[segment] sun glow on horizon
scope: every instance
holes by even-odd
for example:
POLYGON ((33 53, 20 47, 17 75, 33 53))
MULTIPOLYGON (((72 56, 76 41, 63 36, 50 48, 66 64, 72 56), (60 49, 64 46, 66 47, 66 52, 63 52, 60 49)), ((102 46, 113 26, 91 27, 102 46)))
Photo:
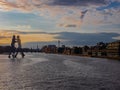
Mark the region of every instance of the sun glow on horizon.
POLYGON ((17 32, 10 32, 4 31, 0 31, 0 45, 6 44, 10 44, 11 42, 12 36, 14 35, 18 36, 16 35, 20 35, 21 41, 22 43, 35 42, 47 42, 56 41, 58 40, 54 38, 59 35, 55 34, 57 35, 45 34, 38 34, 40 33, 36 34, 20 34, 17 32))

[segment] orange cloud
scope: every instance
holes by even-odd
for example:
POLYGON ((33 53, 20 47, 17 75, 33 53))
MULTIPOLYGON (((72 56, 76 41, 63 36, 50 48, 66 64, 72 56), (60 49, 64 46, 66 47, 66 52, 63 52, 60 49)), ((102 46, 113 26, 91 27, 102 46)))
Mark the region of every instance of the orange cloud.
POLYGON ((15 31, 13 32, 7 31, 0 31, 0 44, 10 44, 11 42, 12 35, 20 35, 22 43, 33 42, 45 42, 56 41, 58 40, 54 38, 59 35, 55 34, 53 36, 53 34, 39 33, 38 34, 36 33, 30 34, 26 32, 22 32, 24 33, 17 31, 19 32, 15 31), (28 34, 23 34, 26 33, 28 34))
POLYGON ((10 10, 14 8, 18 8, 18 6, 14 3, 8 2, 5 0, 0 0, 0 7, 6 10, 10 10))
POLYGON ((45 34, 34 34, 36 35, 32 34, 29 34, 25 35, 20 35, 21 37, 21 39, 23 43, 28 42, 46 42, 55 41, 57 40, 53 37, 56 37, 58 35, 45 34))

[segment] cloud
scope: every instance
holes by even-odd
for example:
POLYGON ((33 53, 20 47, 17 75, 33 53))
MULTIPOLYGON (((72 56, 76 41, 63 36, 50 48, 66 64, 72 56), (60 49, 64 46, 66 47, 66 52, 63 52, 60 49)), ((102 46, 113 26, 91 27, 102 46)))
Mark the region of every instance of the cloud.
POLYGON ((79 28, 81 26, 82 22, 80 19, 72 17, 71 15, 70 17, 68 16, 66 17, 64 17, 59 20, 59 22, 58 26, 61 27, 72 27, 79 28))
POLYGON ((6 38, 8 37, 2 36, 0 36, 0 39, 6 38))
POLYGON ((109 2, 106 1, 108 0, 0 0, 0 5, 4 7, 3 8, 13 9, 13 8, 25 10, 31 10, 40 8, 50 6, 76 6, 76 5, 80 7, 83 6, 98 5, 103 5, 109 2))
POLYGON ((60 35, 55 38, 58 39, 64 40, 63 43, 63 44, 70 45, 74 45, 72 46, 77 45, 79 46, 84 45, 95 45, 97 43, 102 41, 108 43, 106 42, 111 42, 116 40, 120 40, 119 38, 120 34, 114 33, 81 33, 67 32, 62 32, 58 34, 60 35), (118 38, 113 38, 116 37, 118 38))
POLYGON ((18 36, 16 35, 20 35, 22 42, 22 43, 33 42, 47 42, 56 41, 58 40, 53 37, 55 37, 59 34, 54 34, 42 32, 26 32, 22 31, 10 30, 3 30, 5 31, 0 31, 0 40, 1 44, 9 44, 10 46, 12 36, 14 35, 18 36))
POLYGON ((16 30, 0 30, 0 37, 1 35, 4 36, 9 36, 10 35, 11 36, 15 34, 17 35, 18 34, 26 34, 24 35, 29 34, 53 34, 51 33, 44 32, 39 30, 40 31, 33 31, 27 30, 29 31, 16 30))
POLYGON ((20 30, 31 29, 31 26, 29 25, 17 25, 15 28, 20 30))
MULTIPOLYGON (((93 27, 97 26, 102 28, 102 26, 109 26, 107 25, 111 26, 115 26, 119 24, 120 24, 120 18, 119 20, 120 13, 120 9, 116 8, 109 8, 111 9, 106 9, 101 11, 97 10, 92 10, 88 11, 88 12, 84 18, 84 21, 82 25, 85 26, 89 26, 87 25, 91 26, 95 26, 93 27)), ((110 27, 107 28, 112 29, 110 27)))
POLYGON ((69 12, 69 8, 72 9, 72 7, 74 12, 76 7, 77 10, 77 8, 81 9, 78 7, 83 7, 87 8, 88 6, 88 8, 92 6, 98 6, 107 4, 107 1, 105 0, 0 0, 0 7, 3 9, 7 10, 11 10, 15 9, 29 12, 32 11, 36 10, 39 11, 41 12, 39 13, 44 13, 49 12, 49 14, 53 14, 52 13, 56 14, 60 14, 62 10, 62 12, 69 12), (69 7, 66 7, 67 6, 69 7))
POLYGON ((67 32, 60 32, 54 33, 38 32, 32 32, 16 31, 13 30, 9 31, 9 30, 7 31, 3 30, 5 31, 1 31, 0 34, 0 42, 2 42, 1 45, 6 44, 10 44, 11 42, 11 38, 13 34, 18 35, 22 36, 21 37, 22 43, 24 43, 24 45, 28 45, 25 47, 30 47, 34 45, 34 46, 38 44, 39 42, 41 45, 48 44, 46 45, 51 44, 56 44, 57 46, 57 41, 60 40, 62 45, 63 44, 64 44, 68 46, 73 46, 78 45, 76 46, 89 45, 95 45, 97 43, 102 41, 108 43, 106 42, 111 42, 116 40, 120 40, 120 34, 116 33, 111 33, 113 32, 109 33, 83 33, 67 32))
MULTIPOLYGON (((100 7, 108 6, 112 3, 118 1, 116 2, 120 2, 120 0, 0 0, 0 9, 5 10, 18 10, 24 12, 29 12, 36 13, 40 15, 45 17, 49 17, 53 19, 56 19, 56 21, 60 21, 60 22, 56 22, 63 25, 59 25, 57 26, 70 27, 76 27, 81 26, 81 23, 88 24, 88 23, 92 24, 92 23, 96 24, 96 21, 98 25, 99 24, 105 21, 105 23, 107 22, 118 23, 120 20, 118 18, 119 14, 118 14, 120 10, 119 7, 117 9, 113 7, 113 8, 110 9, 109 7, 104 9, 101 11, 97 10, 97 8, 102 8, 100 7), (71 22, 69 19, 63 23, 63 22, 61 24, 61 20, 62 18, 66 18, 64 17, 69 17, 77 21, 77 22, 72 23, 68 23, 68 21, 71 22), (117 18, 114 21, 113 17, 117 18), (78 26, 78 19, 80 23, 79 24, 78 26)), ((23 27, 21 25, 20 28, 23 27)), ((25 27, 26 29, 26 26, 23 26, 25 27)))
POLYGON ((58 26, 65 27, 78 27, 74 24, 61 24, 58 26))
POLYGON ((108 43, 116 40, 120 40, 119 38, 120 34, 114 33, 81 33, 67 32, 61 32, 57 33, 51 33, 51 35, 56 35, 56 34, 58 35, 53 38, 56 39, 56 41, 51 41, 47 42, 49 41, 41 42, 29 42, 29 44, 27 45, 35 46, 39 43, 41 46, 43 45, 56 44, 57 46, 57 40, 58 40, 62 41, 61 42, 61 44, 63 44, 67 46, 77 46, 90 45, 94 45, 99 42, 104 41, 102 42, 108 43), (114 38, 115 37, 117 38, 114 38))
POLYGON ((120 40, 120 36, 116 36, 118 37, 113 37, 113 39, 115 39, 120 40))
POLYGON ((85 13, 86 14, 88 10, 83 11, 81 13, 81 17, 80 15, 81 20, 85 17, 85 13))
POLYGON ((102 5, 107 3, 107 1, 105 0, 53 0, 52 4, 54 5, 58 5, 69 6, 77 6, 75 5, 80 6, 88 6, 92 4, 93 5, 102 5))

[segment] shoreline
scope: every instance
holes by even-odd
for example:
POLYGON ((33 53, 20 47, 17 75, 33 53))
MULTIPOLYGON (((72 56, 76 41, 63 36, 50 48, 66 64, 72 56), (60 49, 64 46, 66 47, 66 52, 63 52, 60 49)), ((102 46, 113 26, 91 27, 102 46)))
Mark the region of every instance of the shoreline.
POLYGON ((48 54, 55 54, 62 55, 75 56, 87 57, 96 58, 102 58, 112 60, 116 60, 120 61, 120 57, 111 57, 103 56, 99 57, 101 56, 97 56, 85 55, 73 54, 65 54, 53 53, 45 53, 48 54))
MULTIPOLYGON (((98 56, 89 56, 91 55, 87 56, 89 55, 83 55, 75 54, 71 54, 67 55, 69 54, 65 54, 53 53, 44 53, 47 54, 56 54, 61 55, 74 56, 86 57, 97 58, 102 58, 112 60, 116 60, 120 61, 120 57, 113 57, 101 56, 102 57, 98 56)), ((8 53, 0 53, 0 55, 8 55, 8 53)), ((43 53, 42 51, 41 53, 43 53)))

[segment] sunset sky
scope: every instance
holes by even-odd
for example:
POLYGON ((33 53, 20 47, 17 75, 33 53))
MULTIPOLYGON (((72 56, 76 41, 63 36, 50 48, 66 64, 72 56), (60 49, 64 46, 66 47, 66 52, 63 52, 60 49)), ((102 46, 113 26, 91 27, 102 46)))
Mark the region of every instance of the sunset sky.
POLYGON ((13 34, 22 36, 21 37, 21 39, 24 44, 25 47, 29 46, 30 47, 31 47, 38 44, 43 44, 41 45, 48 44, 56 44, 59 39, 62 43, 66 45, 92 45, 100 41, 109 42, 117 40, 120 40, 120 0, 0 0, 0 45, 9 45, 11 41, 11 37, 13 34))

